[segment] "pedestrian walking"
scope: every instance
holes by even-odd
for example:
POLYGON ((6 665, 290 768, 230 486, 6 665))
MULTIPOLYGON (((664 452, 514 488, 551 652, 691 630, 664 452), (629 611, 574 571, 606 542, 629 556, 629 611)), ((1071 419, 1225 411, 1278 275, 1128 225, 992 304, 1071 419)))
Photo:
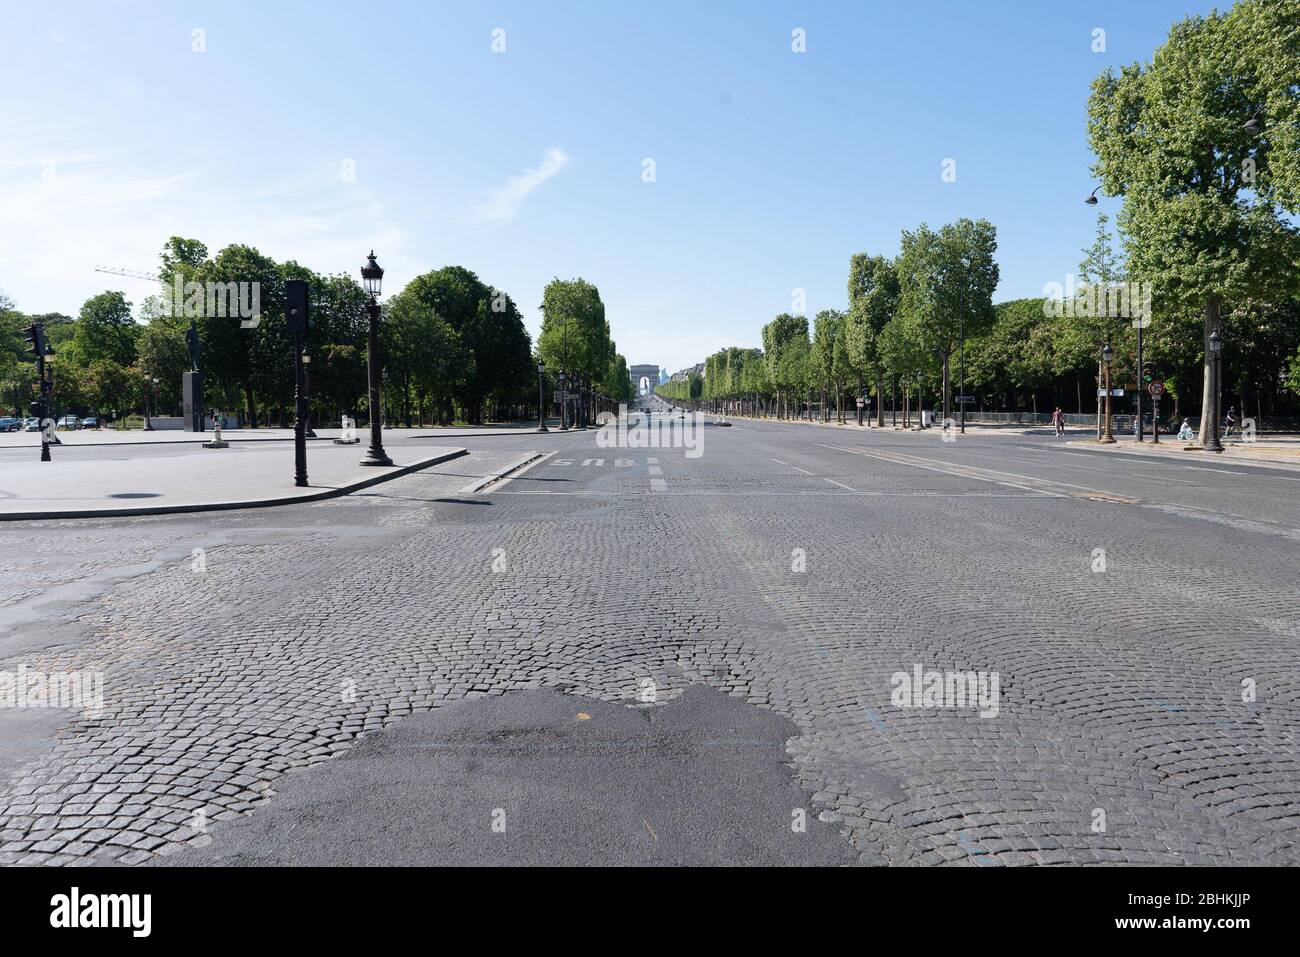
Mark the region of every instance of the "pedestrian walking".
POLYGON ((1059 406, 1055 408, 1052 415, 1052 419, 1055 429, 1055 434, 1059 437, 1065 435, 1064 414, 1059 406))

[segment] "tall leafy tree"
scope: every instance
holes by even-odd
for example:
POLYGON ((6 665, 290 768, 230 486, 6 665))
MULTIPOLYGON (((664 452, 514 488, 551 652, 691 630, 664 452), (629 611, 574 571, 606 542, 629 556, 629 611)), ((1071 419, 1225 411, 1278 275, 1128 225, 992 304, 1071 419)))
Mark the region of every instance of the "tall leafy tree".
POLYGON ((762 328, 762 338, 768 378, 776 394, 779 417, 789 417, 789 397, 791 392, 800 393, 804 387, 807 376, 807 364, 810 349, 807 318, 783 312, 762 328))
POLYGON ((877 424, 883 427, 885 365, 880 348, 880 335, 897 311, 900 293, 898 271, 895 261, 884 256, 861 253, 851 257, 848 290, 849 311, 845 321, 845 330, 850 362, 861 374, 871 376, 875 384, 877 424))
MULTIPOLYGON (((1300 0, 1241 0, 1227 11, 1186 18, 1173 26, 1167 40, 1149 62, 1106 71, 1094 80, 1088 108, 1090 143, 1098 158, 1094 168, 1107 194, 1125 197, 1118 223, 1125 236, 1130 273, 1155 285, 1159 296, 1203 313, 1204 370, 1201 407, 1214 408, 1208 343, 1211 333, 1221 325, 1224 303, 1259 298, 1277 301, 1294 293, 1300 272, 1300 239, 1291 218, 1300 212, 1300 57, 1300 0), (1246 126, 1253 117, 1261 132, 1256 136, 1246 126)), ((1209 416, 1202 415, 1200 441, 1208 440, 1209 416)))

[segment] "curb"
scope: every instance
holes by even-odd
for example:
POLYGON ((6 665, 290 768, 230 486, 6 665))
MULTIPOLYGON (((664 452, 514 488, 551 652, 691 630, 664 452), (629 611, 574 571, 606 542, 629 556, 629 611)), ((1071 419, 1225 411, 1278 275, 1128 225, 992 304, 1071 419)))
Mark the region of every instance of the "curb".
POLYGON ((457 494, 474 494, 480 492, 504 478, 537 461, 549 453, 534 452, 507 466, 460 490, 457 494))
MULTIPOLYGON (((79 443, 60 442, 59 447, 66 449, 84 449, 106 447, 152 446, 175 446, 179 447, 196 446, 212 440, 212 432, 202 433, 202 438, 179 440, 169 440, 111 441, 79 443)), ((293 441, 295 437, 231 437, 228 430, 224 430, 223 440, 231 443, 250 442, 278 442, 293 441)), ((40 443, 29 445, 0 446, 0 451, 11 449, 40 449, 40 443)), ((307 437, 306 442, 327 441, 319 437, 307 437)))
POLYGON ((112 509, 88 509, 76 510, 0 513, 0 522, 62 519, 109 518, 149 515, 176 514, 259 508, 320 501, 343 496, 468 454, 468 449, 460 448, 448 453, 430 457, 371 478, 310 494, 249 500, 174 505, 143 506, 112 509))
MULTIPOLYGON (((1143 448, 1119 443, 1108 446, 1089 440, 1072 440, 1065 443, 1085 448, 1093 448, 1128 454, 1176 458, 1188 453, 1187 458, 1215 462, 1221 465, 1229 463, 1246 466, 1294 468, 1300 467, 1300 463, 1294 456, 1266 458, 1248 454, 1230 454, 1233 449, 1227 448, 1222 452, 1208 452, 1196 446, 1187 446, 1175 439, 1170 448, 1152 447, 1148 441, 1143 448)), ((1279 455, 1287 455, 1289 450, 1284 450, 1279 455)), ((1160 445, 1166 445, 1163 440, 1160 445)))

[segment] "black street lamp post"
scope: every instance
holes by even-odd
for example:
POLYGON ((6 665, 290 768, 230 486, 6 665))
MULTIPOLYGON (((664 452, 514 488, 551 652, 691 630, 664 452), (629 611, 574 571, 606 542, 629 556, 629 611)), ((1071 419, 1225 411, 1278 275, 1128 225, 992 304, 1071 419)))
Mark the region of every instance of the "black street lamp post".
POLYGON ((369 394, 370 432, 370 446, 360 464, 364 466, 392 466, 393 462, 387 455, 383 447, 382 436, 382 417, 380 397, 379 326, 380 309, 378 300, 384 271, 379 265, 372 250, 361 270, 364 289, 368 296, 367 310, 369 315, 368 338, 368 358, 367 362, 369 394))
POLYGON ((539 388, 539 415, 537 432, 549 432, 545 422, 546 405, 545 400, 545 362, 540 360, 537 365, 539 388))
POLYGON ((1220 452, 1224 451, 1220 437, 1220 389, 1222 340, 1219 329, 1215 327, 1208 339, 1208 348, 1211 359, 1211 396, 1210 406, 1203 414, 1209 415, 1209 427, 1207 433, 1207 440, 1203 447, 1203 451, 1220 452))
POLYGON ((567 418, 567 405, 566 376, 565 372, 561 371, 558 376, 558 383, 560 402, 561 420, 560 431, 568 431, 567 418))
POLYGON ((960 408, 960 432, 965 435, 966 427, 966 410, 967 406, 966 399, 964 373, 965 369, 964 350, 964 288, 959 291, 959 302, 958 306, 960 330, 959 392, 958 401, 960 408))
POLYGON ((151 406, 153 403, 154 390, 159 382, 157 378, 150 376, 148 372, 143 372, 145 388, 144 418, 143 431, 154 431, 151 421, 151 406))
POLYGON ((302 351, 303 374, 304 380, 304 437, 309 438, 318 438, 312 427, 310 418, 312 397, 310 389, 310 365, 312 361, 312 356, 310 352, 310 344, 306 344, 302 351))

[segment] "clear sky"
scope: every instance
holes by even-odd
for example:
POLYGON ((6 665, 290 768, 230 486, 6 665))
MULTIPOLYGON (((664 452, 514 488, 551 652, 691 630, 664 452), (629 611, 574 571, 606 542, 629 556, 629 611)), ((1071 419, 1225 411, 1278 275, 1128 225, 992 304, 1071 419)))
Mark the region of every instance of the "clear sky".
POLYGON ((1036 295, 1074 270, 1094 228, 1085 116, 1089 82, 1103 68, 1149 58, 1175 20, 1213 5, 1192 0, 939 0, 827 2, 379 2, 29 3, 1 0, 0 66, 0 286, 24 312, 75 312, 87 296, 116 287, 137 303, 157 287, 95 273, 98 264, 152 271, 169 234, 202 239, 212 251, 237 241, 324 272, 356 272, 371 246, 387 269, 386 294, 425 270, 460 263, 518 300, 535 335, 543 286, 552 278, 582 276, 600 287, 616 342, 630 364, 657 363, 675 371, 726 345, 759 345, 759 327, 806 290, 806 312, 844 306, 848 258, 853 252, 895 254, 900 229, 984 216, 998 226, 1001 300, 1036 295), (1094 28, 1105 29, 1105 53, 1092 52, 1094 28), (792 51, 795 29, 806 31, 806 53, 792 51), (946 159, 956 160, 956 182, 942 180, 946 159), (645 159, 654 160, 654 182, 644 182, 645 159), (504 52, 492 51, 497 29, 504 31, 504 52))

